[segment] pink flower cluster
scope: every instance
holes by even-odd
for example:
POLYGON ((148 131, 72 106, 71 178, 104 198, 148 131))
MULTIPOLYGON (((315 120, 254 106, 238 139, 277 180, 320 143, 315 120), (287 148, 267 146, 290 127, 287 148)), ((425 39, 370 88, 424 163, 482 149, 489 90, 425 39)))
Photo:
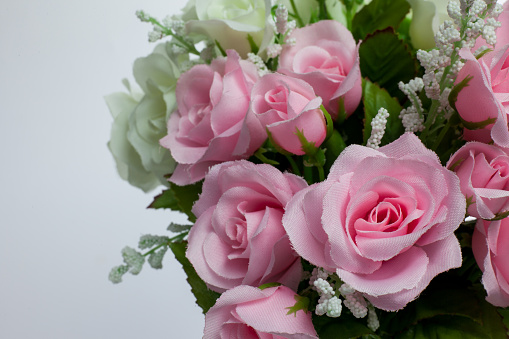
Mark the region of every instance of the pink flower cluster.
POLYGON ((307 141, 314 143, 317 147, 324 141, 326 134, 326 122, 320 107, 322 101, 333 117, 337 116, 341 98, 347 114, 351 114, 359 104, 362 93, 358 51, 351 33, 337 21, 321 21, 297 30, 293 33, 303 44, 288 46, 282 51, 279 73, 269 74, 259 78, 255 64, 240 59, 238 53, 233 50, 227 51, 227 57, 213 60, 211 65, 197 65, 179 78, 176 91, 178 109, 171 116, 168 122, 168 135, 159 141, 162 146, 169 149, 178 166, 169 180, 179 185, 186 185, 202 180, 210 167, 223 162, 249 158, 266 140, 268 131, 277 145, 288 152, 299 155, 304 154, 296 131, 302 132, 307 141), (316 43, 310 52, 307 40, 316 43))
POLYGON ((509 225, 509 167, 509 130, 508 126, 509 104, 509 2, 505 2, 502 14, 498 18, 502 25, 497 30, 497 43, 494 50, 477 59, 469 50, 463 49, 460 54, 466 61, 457 78, 458 83, 467 77, 471 77, 467 87, 460 91, 456 103, 457 110, 463 120, 467 122, 463 137, 470 141, 457 151, 447 163, 447 167, 455 172, 459 177, 461 190, 467 199, 469 215, 478 219, 473 237, 472 248, 477 262, 483 273, 482 281, 487 292, 486 300, 496 306, 505 307, 509 306, 509 267, 507 263, 509 234, 506 230, 509 225))
POLYGON ((464 132, 464 138, 470 141, 455 153, 444 168, 435 153, 425 147, 414 134, 406 133, 395 141, 376 150, 358 145, 349 145, 335 161, 324 181, 309 185, 299 176, 281 171, 273 166, 245 161, 261 147, 268 137, 280 149, 296 155, 305 154, 298 133, 317 146, 324 142, 328 130, 321 105, 336 119, 341 112, 348 116, 357 108, 362 95, 358 48, 349 30, 334 21, 322 21, 294 31, 297 44, 284 46, 280 56, 278 72, 259 77, 255 64, 241 59, 235 51, 229 50, 225 58, 216 59, 209 65, 197 65, 180 77, 176 90, 178 109, 168 121, 168 135, 159 143, 170 150, 178 165, 170 180, 179 185, 187 185, 204 179, 202 193, 192 209, 197 219, 189 234, 187 257, 208 287, 223 294, 206 315, 205 338, 280 338, 317 338, 309 313, 298 311, 295 317, 286 315, 286 308, 295 305, 295 293, 303 276, 301 258, 336 275, 377 308, 389 311, 400 310, 417 297, 439 273, 462 266, 461 248, 454 232, 464 220, 466 213, 478 219, 472 245, 476 260, 484 273, 483 282, 488 294, 487 300, 496 306, 509 306, 508 226, 509 204, 509 138, 509 39, 507 35, 509 5, 505 4, 499 44, 495 50, 477 60, 469 49, 461 52, 466 62, 458 77, 458 82, 467 77, 473 78, 459 94, 456 107, 467 127, 478 126, 464 132), (276 282, 282 285, 261 290, 257 286, 276 282))

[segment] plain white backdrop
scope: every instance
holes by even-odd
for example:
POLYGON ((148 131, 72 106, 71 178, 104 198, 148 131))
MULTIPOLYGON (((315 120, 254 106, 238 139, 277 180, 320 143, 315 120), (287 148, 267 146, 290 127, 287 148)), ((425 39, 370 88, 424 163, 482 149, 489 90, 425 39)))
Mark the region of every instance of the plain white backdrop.
POLYGON ((120 251, 125 245, 136 246, 141 234, 167 234, 166 228, 171 221, 183 221, 179 216, 167 211, 145 210, 158 190, 147 195, 118 178, 113 160, 107 148, 112 119, 102 97, 108 93, 124 90, 120 80, 126 77, 132 80, 132 64, 136 58, 147 55, 155 47, 146 40, 150 25, 140 22, 135 16, 135 10, 142 9, 161 18, 169 14, 177 14, 185 4, 184 0, 113 0, 103 1, 45 0, 8 0, 2 2, 0 13, 0 165, 0 338, 39 338, 43 339, 86 338, 201 338, 204 321, 200 308, 196 306, 183 272, 171 253, 167 253, 163 270, 153 270, 147 265, 138 276, 126 275, 123 283, 114 285, 106 278, 111 267, 122 263, 120 251))

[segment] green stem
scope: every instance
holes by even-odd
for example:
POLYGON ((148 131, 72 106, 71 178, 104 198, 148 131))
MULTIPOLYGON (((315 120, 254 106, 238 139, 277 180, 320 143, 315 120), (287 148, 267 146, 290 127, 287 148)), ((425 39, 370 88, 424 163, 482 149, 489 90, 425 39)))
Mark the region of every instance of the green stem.
POLYGON ((305 26, 301 17, 299 14, 296 6, 294 0, 290 0, 290 1, 295 18, 296 18, 300 28, 305 26))
POLYGON ((177 40, 181 45, 181 46, 185 48, 191 53, 199 56, 201 54, 196 50, 195 46, 186 42, 184 38, 178 35, 174 34, 174 32, 161 24, 159 21, 152 17, 151 17, 147 20, 151 23, 161 28, 164 34, 171 36, 177 40))
POLYGON ((322 165, 318 165, 318 163, 316 166, 318 170, 319 175, 319 179, 320 181, 324 181, 325 179, 324 170, 322 165))
POLYGON ((442 141, 442 140, 445 136, 448 130, 450 129, 451 125, 451 119, 448 119, 448 120, 445 126, 443 127, 435 141, 431 149, 436 150, 442 141))
POLYGON ((285 156, 289 162, 292 168, 292 172, 295 174, 299 176, 301 176, 301 173, 296 162, 295 161, 291 156, 287 155, 285 155, 285 156))

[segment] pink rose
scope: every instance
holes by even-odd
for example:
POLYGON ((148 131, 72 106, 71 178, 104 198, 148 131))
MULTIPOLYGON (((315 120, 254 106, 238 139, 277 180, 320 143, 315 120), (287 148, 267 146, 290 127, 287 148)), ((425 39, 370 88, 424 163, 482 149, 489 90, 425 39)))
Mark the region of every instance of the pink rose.
POLYGON ((179 185, 187 185, 203 179, 209 167, 222 162, 246 158, 253 154, 263 143, 266 138, 266 132, 257 119, 253 117, 246 116, 249 108, 250 92, 254 84, 258 79, 257 69, 254 64, 239 59, 237 52, 229 50, 226 58, 215 59, 210 65, 198 65, 182 75, 178 81, 176 89, 177 111, 172 114, 168 122, 168 135, 159 141, 162 146, 169 149, 173 157, 179 164, 169 180, 179 185))
POLYGON ((509 156, 502 150, 498 147, 477 142, 469 142, 457 151, 448 162, 446 167, 454 171, 459 176, 461 190, 469 202, 468 213, 477 218, 492 219, 509 210, 509 156))
POLYGON ((284 73, 293 77, 303 79, 311 85, 318 96, 322 97, 325 107, 334 120, 338 117, 340 99, 344 99, 344 106, 348 117, 357 107, 362 96, 361 77, 359 63, 358 48, 352 35, 348 29, 338 22, 331 20, 324 20, 302 28, 296 29, 290 36, 296 40, 295 45, 286 44, 280 56, 278 72, 284 73))
POLYGON ((272 287, 261 290, 255 287, 247 286, 239 286, 223 293, 216 303, 207 313, 205 317, 204 339, 236 338, 241 339, 276 339, 280 338, 303 339, 318 338, 317 334, 312 323, 310 314, 300 310, 293 314, 288 314, 288 308, 296 305, 295 294, 291 289, 284 286, 272 287))
POLYGON ((302 274, 300 258, 292 249, 287 235, 282 225, 282 218, 285 206, 294 194, 307 186, 306 182, 300 177, 288 173, 284 174, 271 165, 261 164, 256 165, 247 161, 238 161, 225 163, 212 167, 205 179, 202 193, 192 210, 198 219, 189 234, 187 256, 199 275, 212 290, 221 292, 239 285, 259 286, 266 283, 279 282, 292 288, 296 289, 302 274))
POLYGON ((364 295, 375 307, 390 311, 398 310, 417 297, 437 274, 461 266, 461 249, 454 232, 463 220, 466 206, 465 199, 459 188, 459 180, 455 174, 442 167, 435 153, 427 149, 414 134, 406 133, 397 140, 377 150, 357 145, 351 145, 344 150, 333 165, 327 179, 298 192, 289 203, 283 220, 283 224, 297 253, 313 264, 337 273, 342 280, 364 295))
POLYGON ((280 74, 274 73, 265 75, 255 84, 251 93, 251 111, 269 131, 275 143, 288 152, 298 155, 304 155, 300 141, 296 133, 297 130, 302 131, 308 142, 314 142, 317 147, 325 140, 327 130, 325 119, 320 107, 322 100, 316 96, 311 86, 305 81, 280 74))
POLYGON ((507 127, 509 110, 509 43, 492 52, 488 53, 478 60, 474 56, 469 50, 464 49, 459 53, 466 61, 457 78, 458 83, 468 76, 473 77, 465 88, 459 92, 456 108, 462 119, 468 122, 480 125, 478 129, 464 129, 464 139, 489 143, 493 141, 498 145, 505 148, 509 147, 509 132, 507 127))
POLYGON ((499 307, 509 307, 509 301, 509 219, 507 218, 501 220, 489 222, 482 219, 478 220, 472 239, 472 249, 476 260, 483 273, 482 282, 487 292, 486 300, 492 304, 499 307))

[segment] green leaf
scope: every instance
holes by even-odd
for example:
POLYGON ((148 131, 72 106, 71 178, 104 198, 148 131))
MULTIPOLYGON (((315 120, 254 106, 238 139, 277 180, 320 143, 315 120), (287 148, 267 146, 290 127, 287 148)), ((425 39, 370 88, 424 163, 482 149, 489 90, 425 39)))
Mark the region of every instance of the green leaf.
POLYGON ((340 339, 359 338, 366 335, 370 335, 374 334, 365 324, 367 319, 357 319, 351 314, 344 313, 338 318, 332 318, 325 316, 318 316, 313 313, 313 323, 320 339, 340 339))
POLYGON ((148 207, 154 209, 167 208, 176 211, 182 212, 186 214, 191 222, 196 221, 196 218, 191 211, 193 203, 198 199, 199 194, 201 191, 202 181, 194 184, 185 186, 179 186, 172 183, 168 189, 163 191, 160 195, 156 196, 153 201, 148 207))
POLYGON ((291 307, 287 307, 288 310, 287 315, 294 314, 295 317, 297 313, 300 309, 301 310, 306 313, 308 312, 308 308, 310 303, 310 299, 306 297, 301 296, 297 294, 293 297, 296 301, 296 303, 291 307))
POLYGON ((406 0, 373 0, 372 2, 362 8, 355 16, 352 23, 352 32, 356 40, 364 39, 368 35, 378 30, 382 30, 388 27, 392 27, 395 31, 410 10, 410 6, 406 0))
POLYGON ((255 42, 253 38, 249 33, 247 36, 247 37, 251 50, 252 53, 254 54, 258 54, 259 48, 255 42))
POLYGON ((433 338, 456 339, 490 339, 492 338, 488 332, 478 323, 468 318, 457 316, 444 316, 440 317, 436 317, 419 323, 408 331, 394 337, 398 339, 426 339, 433 338))
MULTIPOLYGON (((502 316, 504 325, 505 325, 506 329, 509 329, 509 308, 497 308, 498 313, 502 316)), ((509 331, 506 332, 509 338, 509 331)))
POLYGON ((341 135, 337 130, 333 130, 331 136, 324 142, 325 156, 326 162, 324 166, 327 173, 334 162, 340 154, 347 146, 341 135))
POLYGON ((418 68, 418 64, 415 58, 413 58, 410 48, 401 40, 398 37, 391 28, 385 30, 376 32, 372 35, 368 36, 359 47, 360 65, 362 76, 367 78, 373 82, 378 83, 379 86, 387 89, 391 96, 396 97, 401 100, 406 96, 399 90, 398 83, 400 80, 406 83, 417 75, 418 68))
POLYGON ((365 122, 363 135, 364 145, 371 135, 371 122, 378 112, 381 107, 387 109, 389 115, 384 136, 381 145, 387 144, 397 139, 405 131, 399 115, 402 108, 397 99, 393 98, 385 89, 381 88, 376 84, 364 79, 362 83, 363 89, 363 100, 365 116, 365 122))
POLYGON ((191 287, 192 292, 196 298, 196 302, 202 309, 204 314, 214 305, 217 299, 221 295, 218 293, 210 290, 203 281, 198 275, 194 269, 194 268, 185 255, 187 244, 186 240, 182 242, 172 243, 169 246, 176 258, 181 264, 188 278, 186 279, 191 287))

